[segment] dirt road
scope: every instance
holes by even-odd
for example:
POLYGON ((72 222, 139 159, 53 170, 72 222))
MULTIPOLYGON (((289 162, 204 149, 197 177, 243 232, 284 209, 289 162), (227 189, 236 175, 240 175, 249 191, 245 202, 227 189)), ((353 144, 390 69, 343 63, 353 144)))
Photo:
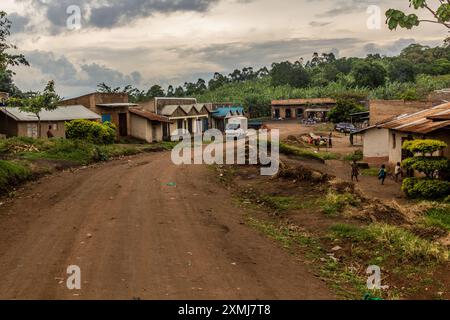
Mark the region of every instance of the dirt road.
POLYGON ((171 162, 169 153, 136 156, 130 160, 117 160, 97 167, 57 174, 30 185, 18 192, 18 198, 0 206, 0 299, 274 299, 323 299, 334 298, 323 282, 313 276, 299 260, 282 249, 274 242, 243 224, 242 212, 233 204, 230 196, 216 181, 213 172, 204 166, 190 166, 176 167, 171 162), (66 288, 67 268, 70 264, 81 267, 81 291, 71 291, 66 288))

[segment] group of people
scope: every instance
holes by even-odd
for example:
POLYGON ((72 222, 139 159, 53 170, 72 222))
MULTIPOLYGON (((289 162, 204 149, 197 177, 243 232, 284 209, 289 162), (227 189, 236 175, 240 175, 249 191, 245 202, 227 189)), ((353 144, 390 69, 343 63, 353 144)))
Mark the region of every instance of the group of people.
MULTIPOLYGON (((352 169, 351 174, 351 179, 352 181, 357 180, 355 181, 359 182, 360 168, 356 160, 354 160, 351 165, 352 169)), ((396 164, 394 171, 394 178, 395 182, 399 182, 401 177, 402 179, 404 174, 404 172, 400 162, 396 164)), ((386 167, 387 166, 383 164, 380 169, 378 173, 378 178, 381 182, 381 186, 385 184, 386 177, 388 176, 388 172, 386 167)))

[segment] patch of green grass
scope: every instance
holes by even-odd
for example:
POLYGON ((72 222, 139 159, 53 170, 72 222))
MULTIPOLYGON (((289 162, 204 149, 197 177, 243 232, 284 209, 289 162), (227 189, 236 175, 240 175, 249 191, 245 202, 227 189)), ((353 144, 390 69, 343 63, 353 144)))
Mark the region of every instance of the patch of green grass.
MULTIPOLYGON (((446 248, 439 244, 426 240, 420 238, 409 231, 401 227, 378 223, 374 223, 366 227, 360 227, 344 224, 338 224, 331 227, 332 236, 353 241, 362 243, 366 242, 375 245, 381 249, 377 252, 383 251, 387 255, 395 258, 399 262, 424 264, 438 262, 438 263, 448 261, 449 252, 446 248)), ((368 254, 374 254, 371 250, 368 254)))
MULTIPOLYGON (((264 221, 259 220, 252 217, 247 217, 247 223, 252 227, 265 234, 270 238, 279 242, 287 249, 291 249, 293 245, 307 246, 315 244, 317 245, 317 241, 313 238, 306 234, 299 232, 299 231, 282 224, 276 224, 272 222, 264 221)), ((318 246, 314 247, 319 250, 318 246)))
POLYGON ((358 242, 365 241, 370 241, 375 239, 372 234, 368 232, 368 230, 364 228, 358 226, 346 224, 337 224, 330 227, 330 231, 331 231, 333 236, 339 238, 346 239, 358 242))
POLYGON ((429 209, 425 214, 425 223, 427 226, 431 226, 440 228, 444 230, 450 231, 450 205, 445 205, 443 206, 429 209))
POLYGON ((401 260, 410 263, 414 261, 418 263, 427 262, 443 262, 448 260, 449 253, 447 249, 437 243, 422 239, 407 230, 397 226, 376 223, 371 225, 366 229, 375 237, 377 242, 382 245, 385 250, 389 250, 401 260))
POLYGON ((302 204, 300 204, 297 198, 292 196, 265 196, 260 199, 264 202, 264 203, 268 205, 269 207, 278 211, 285 211, 303 208, 302 204))
POLYGON ((27 166, 15 161, 10 161, 0 160, 0 193, 4 193, 9 191, 10 187, 17 185, 28 180, 32 178, 32 172, 27 166))
POLYGON ((329 192, 325 198, 320 203, 321 208, 323 212, 328 215, 336 215, 342 212, 348 206, 355 206, 359 205, 359 200, 353 195, 349 193, 340 194, 333 192, 329 192))
POLYGON ((344 160, 350 162, 355 161, 359 161, 363 160, 363 152, 360 150, 356 150, 355 152, 348 154, 343 158, 344 160))
POLYGON ((377 177, 379 173, 379 169, 377 168, 370 168, 368 169, 363 169, 361 172, 363 176, 370 176, 377 177))
POLYGON ((280 152, 286 155, 290 155, 295 156, 306 159, 310 159, 317 160, 323 163, 326 160, 335 160, 340 159, 340 155, 335 153, 329 152, 315 152, 308 149, 308 150, 300 148, 290 145, 284 143, 280 143, 280 152))

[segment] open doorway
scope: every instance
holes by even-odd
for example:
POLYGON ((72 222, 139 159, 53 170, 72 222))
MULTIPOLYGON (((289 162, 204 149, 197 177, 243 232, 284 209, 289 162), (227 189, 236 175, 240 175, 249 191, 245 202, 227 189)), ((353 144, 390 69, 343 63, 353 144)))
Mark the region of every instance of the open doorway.
POLYGON ((125 113, 119 113, 119 132, 120 136, 125 137, 123 136, 128 136, 127 119, 127 114, 125 113))

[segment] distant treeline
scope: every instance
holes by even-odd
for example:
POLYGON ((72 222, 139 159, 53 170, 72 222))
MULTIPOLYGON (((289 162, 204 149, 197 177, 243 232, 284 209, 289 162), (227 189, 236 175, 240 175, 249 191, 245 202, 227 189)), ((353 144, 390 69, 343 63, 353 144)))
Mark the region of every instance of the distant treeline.
POLYGON ((112 88, 104 83, 99 85, 99 91, 106 92, 125 92, 129 93, 131 101, 138 102, 145 101, 157 96, 197 97, 201 102, 231 102, 242 105, 251 110, 257 116, 268 116, 270 101, 275 99, 325 97, 352 96, 366 98, 415 100, 424 99, 432 91, 450 86, 450 46, 447 42, 443 45, 434 48, 417 44, 413 44, 403 49, 399 55, 394 57, 382 56, 378 54, 371 54, 364 58, 336 58, 333 53, 314 54, 310 60, 286 61, 273 63, 269 68, 265 67, 257 70, 251 67, 246 67, 241 70, 237 69, 227 75, 216 72, 208 82, 202 78, 195 82, 187 82, 182 86, 169 86, 166 91, 160 85, 155 85, 145 91, 129 86, 122 88, 112 88))

